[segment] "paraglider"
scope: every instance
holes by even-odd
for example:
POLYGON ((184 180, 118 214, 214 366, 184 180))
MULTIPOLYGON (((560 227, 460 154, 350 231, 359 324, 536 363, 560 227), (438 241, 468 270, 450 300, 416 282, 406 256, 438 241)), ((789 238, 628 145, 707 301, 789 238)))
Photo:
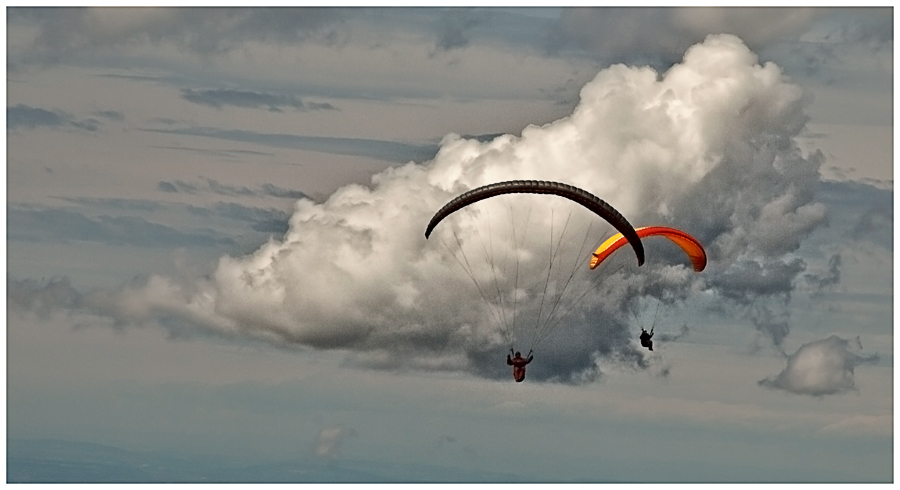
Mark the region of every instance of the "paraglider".
POLYGON ((653 351, 652 342, 651 338, 653 337, 653 328, 650 329, 652 330, 648 333, 645 329, 641 328, 642 332, 639 338, 642 346, 649 348, 650 351, 653 351))
POLYGON ((585 306, 580 300, 598 284, 594 274, 577 275, 582 271, 588 272, 582 261, 597 241, 588 238, 592 230, 599 232, 594 214, 613 227, 634 252, 639 266, 644 263, 644 248, 638 235, 629 222, 609 204, 583 189, 557 182, 530 180, 515 180, 486 185, 468 191, 451 200, 435 213, 426 227, 425 238, 429 238, 439 223, 458 212, 462 215, 452 226, 445 226, 440 239, 475 285, 479 294, 491 310, 515 358, 507 355, 507 364, 513 366, 514 379, 519 383, 524 379, 525 367, 533 358, 533 349, 550 334, 568 313, 585 306), (504 197, 502 202, 486 207, 468 206, 500 195, 555 195, 576 204, 560 203, 569 213, 564 224, 555 227, 554 202, 547 205, 539 199, 532 203, 528 197, 504 197), (516 331, 517 323, 531 326, 531 351, 526 359, 512 348, 518 340, 524 340, 516 331), (491 220, 490 210, 499 208, 503 203, 508 205, 508 221, 491 220), (587 229, 582 242, 568 239, 574 233, 571 227, 579 225, 587 229), (550 233, 550 240, 546 241, 532 232, 546 228, 550 233), (573 218, 573 213, 582 208, 590 212, 573 218), (532 205, 543 219, 532 218, 532 205), (546 251, 545 258, 538 258, 541 251, 546 251), (497 243, 505 244, 499 249, 495 249, 497 243), (531 239, 530 248, 524 245, 531 239))
MULTIPOLYGON (((696 272, 703 271, 707 263, 707 255, 699 241, 690 235, 680 230, 662 226, 649 226, 636 229, 636 234, 642 239, 651 236, 662 236, 670 240, 681 248, 688 256, 696 272)), ((592 255, 590 262, 590 269, 594 269, 598 266, 615 251, 631 240, 620 233, 611 237, 598 247, 592 255)))
MULTIPOLYGON (((707 256, 705 250, 696 238, 680 230, 662 226, 637 227, 636 232, 641 239, 652 236, 661 236, 669 239, 686 253, 692 264, 694 271, 699 272, 704 270, 707 264, 707 256)), ((589 267, 593 270, 627 242, 623 234, 615 234, 598 247, 591 257, 589 267)), ((652 340, 654 327, 652 326, 649 333, 641 326, 641 333, 639 337, 641 345, 653 352, 653 345, 652 340)))
MULTIPOLYGON (((520 352, 516 351, 512 359, 508 353, 507 358, 507 365, 513 366, 512 374, 516 382, 522 382, 524 379, 526 370, 525 366, 533 360, 533 351, 530 351, 528 358, 523 358, 520 352)), ((510 352, 512 353, 512 348, 510 352)))

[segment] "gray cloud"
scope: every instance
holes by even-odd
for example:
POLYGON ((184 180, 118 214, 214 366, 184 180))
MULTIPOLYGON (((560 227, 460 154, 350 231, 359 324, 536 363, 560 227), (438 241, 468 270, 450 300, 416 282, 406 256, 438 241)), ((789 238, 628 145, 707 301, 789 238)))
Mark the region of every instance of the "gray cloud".
POLYGON ((124 114, 120 111, 108 110, 103 111, 99 111, 95 112, 96 115, 107 119, 115 121, 119 121, 124 120, 124 114))
POLYGON ((614 61, 625 59, 648 63, 661 67, 674 63, 688 47, 701 41, 709 34, 733 34, 743 39, 752 49, 757 50, 785 38, 798 38, 823 10, 810 8, 722 8, 712 7, 671 8, 598 7, 563 9, 558 22, 550 28, 546 36, 548 48, 554 52, 570 47, 576 47, 599 59, 614 61), (645 32, 654 32, 648 37, 645 32))
POLYGON ((81 205, 112 209, 147 212, 162 210, 166 205, 155 201, 140 199, 112 198, 65 197, 63 196, 55 196, 55 198, 64 201, 81 205))
MULTIPOLYGON (((231 159, 248 156, 272 156, 274 153, 248 150, 244 150, 234 149, 228 150, 201 148, 178 146, 171 146, 153 145, 152 148, 156 148, 194 153, 231 159)), ((171 124, 175 124, 174 120, 171 124)))
POLYGON ((254 190, 244 186, 231 186, 220 183, 214 179, 200 177, 205 182, 201 184, 190 183, 181 180, 167 181, 160 181, 157 185, 157 189, 163 192, 195 194, 202 192, 208 192, 228 196, 271 197, 289 199, 310 199, 307 195, 300 190, 285 189, 270 183, 263 184, 254 190))
POLYGON ((893 191, 879 188, 862 182, 844 181, 840 182, 822 182, 821 200, 828 206, 828 215, 829 227, 838 230, 842 238, 855 242, 869 242, 885 248, 889 250, 893 250, 893 191))
MULTIPOLYGON (((262 233, 282 235, 287 231, 288 213, 279 209, 248 206, 232 202, 219 202, 207 207, 187 205, 187 212, 193 215, 208 218, 216 217, 249 223, 252 230, 262 233)), ((182 206, 141 199, 101 198, 81 198, 57 197, 61 200, 107 211, 150 213, 182 206)), ((210 191, 218 194, 235 197, 246 196, 256 197, 271 196, 286 198, 295 198, 297 191, 288 191, 269 184, 261 186, 256 192, 244 187, 235 187, 225 186, 211 179, 206 179, 210 191)), ((178 192, 175 185, 160 181, 160 191, 170 186, 176 190, 164 192, 178 192)), ((192 189, 189 185, 176 180, 179 187, 192 189)), ((208 234, 209 230, 199 230, 200 235, 208 234)), ((96 238, 100 241, 105 240, 102 234, 96 238)), ((306 196, 299 192, 301 198, 306 196)), ((19 231, 13 233, 18 236, 19 231)))
POLYGON ((297 97, 239 90, 221 89, 202 90, 182 89, 182 98, 192 103, 219 108, 226 106, 257 108, 262 107, 274 112, 281 112, 283 108, 291 108, 302 111, 309 110, 337 110, 337 108, 327 103, 309 102, 305 103, 297 97))
POLYGON ((32 312, 44 318, 57 310, 72 310, 82 308, 83 295, 72 286, 68 277, 55 277, 46 282, 31 279, 19 280, 7 277, 7 299, 10 308, 14 310, 32 312))
POLYGON ((832 255, 829 259, 827 271, 823 274, 806 274, 804 277, 806 281, 813 289, 811 295, 815 297, 820 297, 823 293, 832 289, 840 282, 841 274, 841 265, 842 261, 840 253, 832 255))
POLYGON ((73 241, 81 241, 124 246, 153 247, 229 247, 237 244, 234 240, 210 229, 202 229, 189 232, 185 232, 138 217, 130 216, 104 216, 92 217, 68 209, 40 208, 27 206, 9 205, 7 211, 8 239, 24 241, 50 241, 66 243, 73 241))
MULTIPOLYGON (((782 346, 783 342, 790 332, 789 313, 788 305, 797 281, 807 266, 802 259, 794 258, 788 261, 780 260, 753 260, 743 259, 730 264, 723 272, 710 276, 708 284, 728 302, 717 305, 720 313, 727 317, 741 317, 750 321, 762 336, 770 341, 773 347, 783 353, 782 346)), ((752 350, 762 348, 758 344, 752 350)))
POLYGON ((803 259, 795 258, 787 262, 780 260, 769 260, 761 263, 755 260, 742 260, 729 265, 722 273, 714 276, 710 279, 710 284, 725 297, 743 304, 752 304, 762 297, 771 296, 789 295, 793 289, 793 280, 807 268, 803 259))
POLYGON ((779 374, 759 381, 759 385, 769 388, 783 390, 791 393, 816 397, 853 391, 857 391, 854 375, 854 369, 857 365, 877 362, 877 355, 861 356, 849 351, 849 341, 836 336, 832 336, 825 339, 804 344, 787 361, 787 367, 779 374))
POLYGON ((253 230, 264 233, 284 234, 288 228, 288 213, 273 208, 267 209, 256 207, 250 207, 234 203, 219 202, 215 204, 211 208, 191 206, 188 208, 190 213, 201 216, 219 215, 234 220, 250 223, 253 230))
POLYGON ((569 47, 575 47, 601 58, 621 58, 642 52, 648 56, 640 62, 646 62, 662 56, 671 63, 692 43, 686 39, 679 39, 680 33, 669 27, 670 10, 657 8, 614 8, 577 8, 563 9, 558 22, 550 27, 545 35, 548 49, 552 52, 557 52, 569 47), (645 32, 654 32, 654 36, 640 35, 641 30, 645 32))
POLYGON ((415 145, 388 141, 353 138, 300 136, 301 135, 263 133, 241 130, 226 130, 214 128, 187 128, 173 130, 147 129, 146 131, 170 134, 180 134, 243 142, 279 148, 287 148, 335 154, 368 157, 387 161, 405 163, 409 161, 423 161, 433 157, 437 150, 437 145, 415 145))
POLYGON ((854 15, 850 17, 837 28, 836 36, 846 41, 865 43, 876 49, 890 49, 893 38, 893 24, 892 9, 887 7, 879 8, 861 8, 853 9, 854 15))
POLYGON ((455 8, 446 11, 439 15, 437 25, 437 34, 438 38, 436 42, 437 49, 448 50, 463 48, 469 43, 468 31, 479 24, 479 14, 470 9, 462 8, 455 8))
POLYGON ((299 199, 310 199, 308 195, 299 190, 285 189, 272 184, 266 184, 260 185, 261 192, 266 195, 278 198, 299 199))
POLYGON ((72 127, 89 131, 97 131, 99 127, 99 121, 93 118, 83 119, 79 120, 71 115, 61 111, 51 111, 22 104, 7 108, 7 129, 12 130, 20 128, 34 129, 40 127, 63 128, 72 127))
POLYGON ((328 8, 135 8, 127 9, 105 8, 10 8, 7 21, 12 25, 38 28, 32 41, 23 46, 11 45, 10 58, 14 64, 71 62, 73 58, 91 56, 100 50, 115 51, 140 43, 169 44, 202 56, 210 56, 228 52, 248 42, 265 42, 279 44, 291 44, 306 42, 333 45, 343 42, 346 35, 342 27, 343 10, 328 8))
POLYGON ((197 192, 197 188, 192 185, 179 180, 172 182, 164 181, 160 181, 157 186, 157 189, 163 192, 176 193, 180 192, 192 194, 197 192))
POLYGON ((233 186, 221 184, 217 180, 207 178, 206 180, 208 188, 214 193, 222 195, 235 196, 250 196, 254 195, 254 191, 245 186, 233 186))
POLYGON ((854 236, 861 238, 867 235, 878 235, 883 234, 885 230, 893 227, 893 204, 890 199, 876 199, 859 219, 858 223, 854 227, 852 231, 854 236))

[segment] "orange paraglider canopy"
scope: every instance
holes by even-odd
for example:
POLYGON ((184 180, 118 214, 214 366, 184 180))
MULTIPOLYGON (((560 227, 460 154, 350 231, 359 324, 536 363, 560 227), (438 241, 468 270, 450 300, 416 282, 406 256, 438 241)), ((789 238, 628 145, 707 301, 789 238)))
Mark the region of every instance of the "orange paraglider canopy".
MULTIPOLYGON (((687 233, 673 228, 661 226, 649 226, 636 229, 637 235, 642 239, 651 236, 664 236, 680 247, 689 257, 695 271, 700 272, 706 267, 707 261, 706 253, 699 241, 687 233)), ((620 232, 607 240, 593 253, 590 262, 590 269, 594 269, 615 251, 628 242, 620 232)))

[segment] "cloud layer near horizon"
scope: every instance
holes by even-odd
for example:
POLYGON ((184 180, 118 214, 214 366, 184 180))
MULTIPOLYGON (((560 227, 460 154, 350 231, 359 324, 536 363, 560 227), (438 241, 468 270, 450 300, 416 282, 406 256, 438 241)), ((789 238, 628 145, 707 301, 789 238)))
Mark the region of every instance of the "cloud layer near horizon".
MULTIPOLYGON (((705 243, 712 262, 701 276, 665 256, 669 267, 662 266, 657 254, 643 269, 607 270, 600 294, 586 296, 544 348, 545 368, 533 374, 542 379, 589 380, 599 375, 599 361, 611 359, 645 368, 646 362, 629 337, 627 310, 643 294, 682 296, 701 289, 737 305, 789 296, 792 282, 806 267, 789 255, 811 231, 825 222, 825 206, 814 201, 821 156, 802 154, 794 140, 806 123, 804 94, 773 63, 759 64, 756 56, 736 37, 720 34, 688 49, 682 62, 661 75, 651 68, 614 65, 602 71, 581 90, 581 101, 570 116, 541 127, 527 126, 520 136, 506 134, 485 142, 448 134, 434 160, 391 168, 373 177, 371 187, 352 185, 341 188, 320 205, 304 198, 297 202, 286 234, 245 257, 223 257, 211 278, 182 281, 157 275, 117 290, 98 290, 84 296, 85 306, 124 325, 158 321, 185 323, 216 334, 268 341, 279 346, 350 350, 353 362, 378 367, 469 371, 486 377, 509 376, 497 360, 508 346, 497 326, 497 312, 488 308, 452 254, 436 240, 425 241, 422 232, 432 213, 458 194, 482 185, 516 178, 561 181, 585 189, 612 204, 636 226, 661 222, 687 231, 705 243)), ((509 221, 506 204, 485 202, 480 216, 441 224, 464 238, 509 221)), ((757 309, 747 315, 777 346, 785 334, 779 315, 757 309)), ((498 237, 493 246, 527 257, 545 252, 537 241, 520 244, 498 237)), ((527 234, 545 238, 557 222, 534 215, 527 234)), ((572 226, 586 226, 591 217, 575 214, 572 226)), ((510 287, 510 294, 528 300, 530 292, 510 287)))

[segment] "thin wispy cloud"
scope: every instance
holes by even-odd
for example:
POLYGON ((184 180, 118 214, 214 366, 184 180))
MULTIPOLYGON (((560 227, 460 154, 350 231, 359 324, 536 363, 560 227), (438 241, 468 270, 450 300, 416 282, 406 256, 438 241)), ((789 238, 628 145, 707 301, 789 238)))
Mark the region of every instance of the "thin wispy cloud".
POLYGON ((291 134, 262 133, 244 130, 230 130, 200 127, 167 130, 159 129, 145 129, 145 131, 167 134, 175 134, 204 137, 255 144, 278 148, 285 148, 353 156, 362 156, 387 161, 405 163, 411 161, 423 161, 432 158, 437 151, 437 145, 415 145, 390 141, 354 138, 303 136, 291 134))
POLYGON ((98 111, 93 114, 103 118, 113 121, 120 121, 124 120, 125 116, 121 111, 109 110, 102 111, 98 111))
POLYGON ((7 108, 7 130, 26 129, 33 129, 44 127, 64 129, 69 128, 75 128, 88 131, 95 131, 99 129, 100 122, 94 118, 80 119, 62 111, 54 111, 21 104, 7 108))
POLYGON ((215 179, 207 178, 201 178, 201 183, 183 181, 179 179, 168 181, 161 181, 156 185, 159 191, 170 193, 178 193, 197 194, 206 192, 225 196, 264 197, 272 197, 284 199, 309 199, 308 195, 299 190, 283 188, 271 183, 262 184, 253 189, 246 186, 233 186, 222 184, 215 179))
POLYGON ((199 90, 189 89, 182 89, 182 98, 190 102, 220 109, 226 106, 253 108, 263 108, 273 112, 280 112, 286 109, 292 109, 300 111, 323 110, 338 110, 332 104, 320 102, 305 102, 298 98, 293 96, 264 93, 242 90, 220 89, 199 90))
POLYGON ((237 243, 231 238, 211 229, 196 229, 185 231, 150 221, 140 216, 113 216, 105 215, 93 217, 72 210, 40 207, 10 205, 7 210, 8 240, 67 243, 75 241, 101 243, 120 246, 153 247, 231 247, 237 243))
MULTIPOLYGON (((269 157, 275 155, 270 152, 255 151, 251 150, 235 149, 228 150, 178 146, 170 146, 154 145, 150 147, 162 149, 185 152, 218 157, 234 160, 238 160, 246 156, 262 156, 269 157)), ((171 121, 166 124, 178 124, 174 121, 171 121)))
POLYGON ((342 26, 343 10, 327 8, 282 8, 260 9, 236 8, 135 8, 126 10, 97 8, 10 8, 8 20, 16 25, 29 26, 36 30, 32 42, 25 47, 11 43, 10 57, 15 64, 36 63, 58 63, 73 58, 90 56, 100 50, 115 53, 143 43, 169 44, 198 55, 208 57, 230 52, 250 42, 267 42, 281 45, 309 42, 325 45, 333 45, 341 43, 346 35, 342 26))
POLYGON ((66 197, 68 196, 57 196, 54 198, 67 202, 75 204, 112 210, 148 212, 156 211, 166 208, 165 204, 160 202, 144 199, 112 198, 66 197))

